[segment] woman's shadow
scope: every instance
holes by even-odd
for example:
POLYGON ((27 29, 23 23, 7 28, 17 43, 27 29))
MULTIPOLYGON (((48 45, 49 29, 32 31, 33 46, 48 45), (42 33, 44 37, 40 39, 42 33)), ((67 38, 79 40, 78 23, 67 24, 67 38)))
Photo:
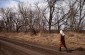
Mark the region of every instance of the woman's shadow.
POLYGON ((71 53, 75 51, 85 51, 85 48, 79 47, 80 48, 71 49, 65 50, 62 52, 66 51, 67 53, 71 53))

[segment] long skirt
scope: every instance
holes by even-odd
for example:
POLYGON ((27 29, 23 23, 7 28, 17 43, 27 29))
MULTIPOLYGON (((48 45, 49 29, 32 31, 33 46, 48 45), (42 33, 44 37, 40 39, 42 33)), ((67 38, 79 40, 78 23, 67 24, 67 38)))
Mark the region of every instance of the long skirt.
POLYGON ((61 34, 60 43, 60 47, 66 47, 65 40, 65 36, 62 36, 61 34))

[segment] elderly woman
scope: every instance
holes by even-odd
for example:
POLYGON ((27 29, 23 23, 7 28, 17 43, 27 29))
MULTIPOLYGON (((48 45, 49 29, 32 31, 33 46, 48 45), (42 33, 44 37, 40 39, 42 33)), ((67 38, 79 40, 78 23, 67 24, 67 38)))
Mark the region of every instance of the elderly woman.
POLYGON ((64 30, 60 30, 60 44, 59 51, 61 51, 61 47, 65 47, 67 51, 67 48, 65 42, 65 35, 63 31, 64 30))

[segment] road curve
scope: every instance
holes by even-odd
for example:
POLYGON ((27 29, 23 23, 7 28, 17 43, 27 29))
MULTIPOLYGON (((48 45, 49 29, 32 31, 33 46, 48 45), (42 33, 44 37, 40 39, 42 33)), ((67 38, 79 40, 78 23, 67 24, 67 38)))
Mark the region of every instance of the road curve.
POLYGON ((1 43, 11 48, 17 49, 17 50, 25 53, 31 55, 45 55, 40 53, 39 53, 35 51, 30 50, 20 46, 16 45, 12 43, 1 40, 0 39, 0 43, 1 43))

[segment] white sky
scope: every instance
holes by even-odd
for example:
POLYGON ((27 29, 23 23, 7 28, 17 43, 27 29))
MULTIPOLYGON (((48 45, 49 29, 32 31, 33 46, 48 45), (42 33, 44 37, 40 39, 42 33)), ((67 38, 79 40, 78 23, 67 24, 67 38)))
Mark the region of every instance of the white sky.
MULTIPOLYGON (((21 2, 32 4, 36 3, 37 2, 38 2, 42 5, 46 4, 43 2, 45 0, 0 0, 0 7, 12 7, 17 6, 18 3, 21 2)), ((65 6, 65 4, 64 2, 62 6, 65 6)))

